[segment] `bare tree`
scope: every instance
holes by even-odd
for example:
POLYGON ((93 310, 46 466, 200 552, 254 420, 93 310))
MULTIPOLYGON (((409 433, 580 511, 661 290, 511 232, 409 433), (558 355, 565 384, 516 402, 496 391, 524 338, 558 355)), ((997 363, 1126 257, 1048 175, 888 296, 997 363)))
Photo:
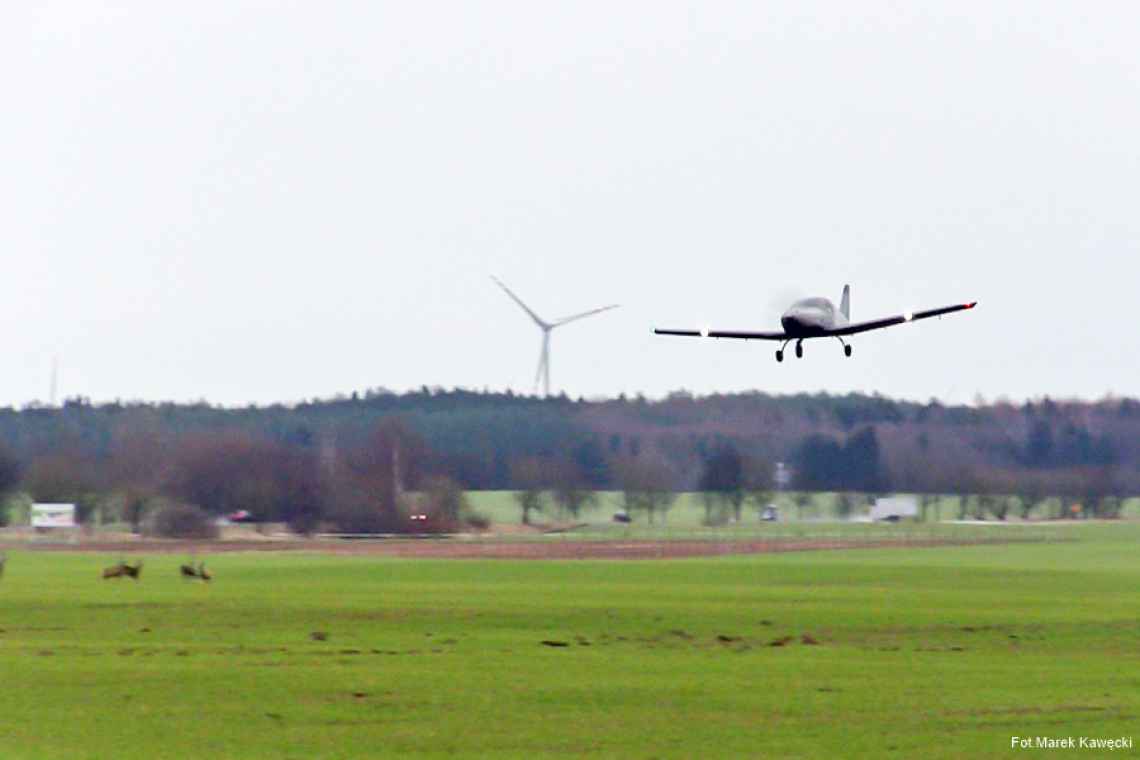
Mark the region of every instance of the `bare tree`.
POLYGON ((836 501, 836 512, 837 516, 844 520, 848 519, 853 515, 857 508, 858 496, 854 493, 845 491, 838 493, 836 501))
POLYGON ((924 493, 919 496, 920 520, 925 523, 928 519, 931 506, 936 506, 939 502, 939 496, 935 494, 924 493))
POLYGON ((751 501, 758 514, 762 513, 767 507, 773 498, 775 486, 775 482, 772 465, 764 460, 756 458, 745 459, 744 478, 744 489, 747 500, 751 501))
POLYGON ((744 470, 741 457, 735 446, 730 442, 721 442, 705 460, 699 484, 705 502, 706 516, 706 524, 712 524, 715 510, 715 522, 723 521, 726 510, 730 507, 736 522, 740 522, 742 505, 745 498, 744 470))
POLYGON ((981 493, 979 497, 984 505, 984 509, 999 520, 1005 521, 1014 501, 1012 495, 1016 487, 1015 480, 1007 470, 989 469, 982 473, 978 479, 978 486, 981 493))
POLYGON ((105 468, 109 475, 108 487, 120 493, 122 502, 122 518, 131 525, 134 532, 139 533, 144 517, 170 477, 173 458, 177 449, 172 434, 158 432, 149 425, 138 423, 133 425, 127 424, 114 431, 110 449, 110 456, 105 468))
POLYGON ((796 508, 797 520, 803 519, 805 509, 813 504, 815 494, 808 491, 798 491, 794 493, 792 498, 796 508))
POLYGON ((570 460, 561 460, 552 466, 553 497, 561 512, 577 520, 582 511, 593 506, 597 503, 597 495, 587 481, 579 466, 570 460))
POLYGON ((123 493, 123 517, 131 526, 132 532, 137 533, 141 532, 141 525, 153 498, 153 494, 134 488, 130 488, 123 493))
POLYGON ((1012 480, 1017 491, 1019 516, 1024 520, 1029 519, 1034 509, 1047 498, 1047 485, 1044 477, 1034 472, 1022 472, 1012 480))
POLYGON ((178 501, 195 505, 214 515, 246 510, 258 521, 284 520, 297 532, 308 533, 315 525, 323 511, 321 479, 315 452, 236 432, 219 436, 191 436, 180 443, 164 490, 178 501))
POLYGON ((463 490, 457 482, 445 476, 432 476, 426 480, 423 486, 423 496, 422 505, 429 517, 429 526, 439 530, 455 530, 463 524, 470 514, 470 506, 463 490))
POLYGON ((1118 517, 1123 503, 1116 493, 1113 468, 1109 467, 1089 467, 1082 470, 1079 477, 1084 516, 1091 517, 1114 518, 1118 517))
MULTIPOLYGON (((427 458, 426 446, 421 437, 399 418, 389 417, 381 420, 363 437, 338 439, 337 447, 321 455, 311 452, 313 468, 300 471, 319 473, 321 503, 328 505, 326 510, 340 529, 350 532, 401 532, 409 529, 409 523, 404 516, 405 491, 420 487, 424 478, 424 463, 427 458)), ((316 522, 322 510, 317 509, 312 523, 316 522)))
POLYGON ((624 458, 618 461, 615 468, 622 488, 623 506, 627 514, 645 513, 650 524, 654 524, 659 514, 663 520, 678 496, 674 490, 674 475, 666 460, 658 452, 644 452, 640 456, 624 458))
POLYGON ((545 464, 542 460, 536 457, 525 457, 513 462, 511 466, 511 478, 518 488, 513 495, 521 510, 521 522, 525 525, 531 524, 531 515, 535 512, 542 512, 544 505, 544 495, 548 481, 548 475, 545 464))
POLYGON ((954 494, 957 501, 958 510, 957 515, 957 520, 964 520, 968 517, 971 497, 968 491, 961 491, 958 493, 954 494))

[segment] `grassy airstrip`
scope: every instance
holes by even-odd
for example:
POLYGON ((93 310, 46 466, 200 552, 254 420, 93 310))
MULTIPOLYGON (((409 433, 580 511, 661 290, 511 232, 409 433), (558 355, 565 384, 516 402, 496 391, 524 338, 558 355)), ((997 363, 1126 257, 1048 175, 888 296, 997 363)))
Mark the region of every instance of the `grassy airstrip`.
POLYGON ((178 556, 146 555, 142 582, 98 580, 99 569, 113 559, 93 554, 11 551, 0 589, 0 758, 349 758, 384 755, 692 757, 696 756, 959 757, 1006 755, 1012 736, 1140 736, 1140 524, 1065 526, 1074 541, 972 547, 875 549, 666 561, 422 561, 293 553, 226 554, 207 559, 217 578, 211 586, 181 581, 178 556))

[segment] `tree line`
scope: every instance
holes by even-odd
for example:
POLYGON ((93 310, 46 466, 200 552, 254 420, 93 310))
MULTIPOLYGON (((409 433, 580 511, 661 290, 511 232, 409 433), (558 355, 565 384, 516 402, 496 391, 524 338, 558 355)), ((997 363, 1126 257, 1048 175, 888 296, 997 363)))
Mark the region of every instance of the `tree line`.
MULTIPOLYGON (((0 492, 21 489, 41 501, 75 501, 84 514, 101 506, 136 524, 156 503, 190 505, 213 515, 244 508, 260 519, 288 522, 301 531, 327 520, 349 531, 405 530, 410 493, 440 505, 439 525, 474 518, 455 495, 471 488, 553 494, 564 513, 577 515, 597 490, 621 491, 630 511, 656 520, 678 490, 707 492, 707 518, 738 517, 745 502, 769 491, 775 462, 786 462, 793 490, 883 493, 892 490, 929 494, 1003 494, 1012 498, 1008 512, 1029 499, 1062 498, 1094 513, 1111 515, 1123 496, 1140 492, 1140 403, 1135 401, 994 403, 962 406, 896 401, 877 396, 744 393, 698 397, 680 391, 655 402, 641 397, 592 400, 425 388, 402 395, 381 390, 297 404, 227 408, 203 404, 92 403, 72 398, 59 408, 0 409, 0 492)), ((519 506, 524 521, 534 509, 519 506)), ((997 516, 1003 507, 986 505, 997 516)))

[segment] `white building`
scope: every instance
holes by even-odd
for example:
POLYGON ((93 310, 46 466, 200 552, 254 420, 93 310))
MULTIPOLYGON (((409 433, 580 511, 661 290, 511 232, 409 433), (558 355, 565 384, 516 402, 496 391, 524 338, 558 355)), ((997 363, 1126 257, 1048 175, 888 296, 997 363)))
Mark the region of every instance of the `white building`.
POLYGON ((31 526, 38 531, 63 528, 72 529, 76 527, 75 516, 76 508, 74 504, 56 503, 34 503, 31 508, 31 526))

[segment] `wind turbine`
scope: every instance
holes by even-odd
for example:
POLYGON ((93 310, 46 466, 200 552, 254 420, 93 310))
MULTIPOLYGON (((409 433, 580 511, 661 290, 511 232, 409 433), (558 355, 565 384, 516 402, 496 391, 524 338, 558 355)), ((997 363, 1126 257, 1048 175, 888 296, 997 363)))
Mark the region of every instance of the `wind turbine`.
POLYGON ((550 334, 553 329, 574 321, 609 310, 617 308, 617 304, 609 305, 559 319, 552 322, 548 322, 542 319, 496 277, 492 276, 491 279, 513 300, 523 309, 540 328, 543 332, 542 347, 534 384, 535 392, 541 378, 544 383, 544 396, 550 396, 550 334))

